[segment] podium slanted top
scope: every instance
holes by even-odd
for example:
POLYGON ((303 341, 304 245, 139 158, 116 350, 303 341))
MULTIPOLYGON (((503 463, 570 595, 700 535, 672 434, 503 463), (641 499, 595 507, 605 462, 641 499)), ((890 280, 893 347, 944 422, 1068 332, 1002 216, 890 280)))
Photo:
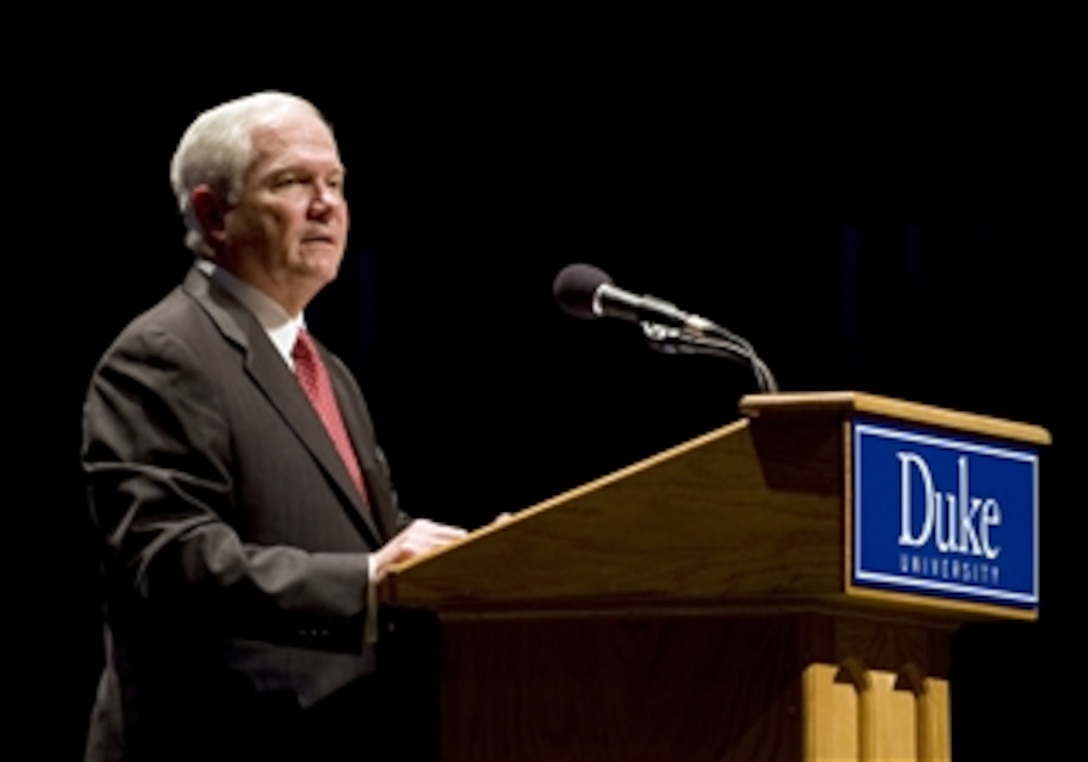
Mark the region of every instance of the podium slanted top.
POLYGON ((900 505, 904 490, 858 470, 880 462, 858 437, 887 430, 912 442, 936 431, 936 438, 966 436, 970 455, 1049 444, 1050 434, 1042 427, 856 392, 750 395, 739 404, 746 417, 516 513, 509 520, 485 526, 452 546, 395 568, 380 588, 384 603, 466 616, 578 615, 647 609, 699 613, 724 609, 784 610, 875 606, 934 615, 1032 619, 1037 606, 1038 532, 1037 464, 1032 466, 1031 505, 1021 510, 985 493, 967 495, 969 479, 986 490, 987 466, 976 466, 963 455, 930 466, 901 446, 881 468, 895 469, 913 484, 929 477, 931 496, 917 486, 911 499, 925 501, 918 510, 900 505), (961 516, 947 510, 942 519, 925 514, 941 500, 975 507, 961 516), (922 582, 902 587, 896 575, 923 569, 922 582), (1024 580, 1004 561, 1011 556, 1028 568, 1024 580), (860 541, 892 544, 887 558, 860 541), (953 578, 952 562, 940 554, 963 556, 953 578), (1016 583, 1010 592, 1000 587, 1007 577, 1016 583), (1006 526, 1029 534, 1017 540, 1006 526), (960 487, 943 484, 959 475, 960 487), (857 566, 875 560, 874 570, 857 566))

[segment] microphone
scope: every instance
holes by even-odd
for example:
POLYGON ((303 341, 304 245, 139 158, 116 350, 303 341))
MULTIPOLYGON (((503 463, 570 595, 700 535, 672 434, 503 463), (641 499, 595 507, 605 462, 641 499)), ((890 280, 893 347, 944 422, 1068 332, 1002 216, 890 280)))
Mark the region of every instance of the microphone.
POLYGON ((638 295, 615 286, 610 277, 600 269, 588 264, 571 264, 562 269, 553 282, 553 293, 558 305, 571 316, 586 320, 601 317, 612 317, 639 323, 644 335, 652 347, 667 353, 700 354, 724 357, 750 365, 761 391, 776 393, 779 387, 768 367, 757 355, 751 344, 731 331, 700 316, 682 311, 673 304, 650 295, 638 295))
POLYGON ((683 331, 700 335, 713 331, 715 325, 709 320, 681 310, 671 303, 650 295, 638 295, 615 286, 610 276, 598 268, 587 264, 571 264, 562 269, 557 275, 553 284, 553 294, 560 307, 569 314, 580 319, 594 319, 600 317, 612 317, 639 323, 651 323, 678 327, 683 331))

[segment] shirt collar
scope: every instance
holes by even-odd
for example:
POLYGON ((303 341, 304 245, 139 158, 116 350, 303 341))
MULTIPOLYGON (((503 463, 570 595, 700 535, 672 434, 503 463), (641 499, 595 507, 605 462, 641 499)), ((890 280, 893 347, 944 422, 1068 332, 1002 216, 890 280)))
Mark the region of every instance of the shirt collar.
POLYGON ((264 330, 277 351, 293 371, 294 363, 291 353, 296 341, 299 331, 306 327, 303 313, 291 318, 281 305, 263 292, 240 279, 227 270, 206 259, 198 259, 195 266, 206 274, 210 279, 229 293, 252 313, 264 330))

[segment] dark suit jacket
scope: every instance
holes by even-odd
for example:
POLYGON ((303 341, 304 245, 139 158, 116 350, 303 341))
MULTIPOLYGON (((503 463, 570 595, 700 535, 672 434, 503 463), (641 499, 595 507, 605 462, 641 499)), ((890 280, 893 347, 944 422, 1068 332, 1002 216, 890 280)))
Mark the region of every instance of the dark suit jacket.
POLYGON ((91 721, 88 759, 145 759, 288 758, 331 759, 333 748, 357 759, 376 706, 370 687, 375 655, 364 643, 368 553, 405 525, 362 395, 343 363, 325 351, 323 355, 369 491, 370 510, 366 511, 338 454, 297 381, 254 317, 225 291, 194 268, 180 287, 127 327, 103 357, 93 377, 84 411, 84 465, 89 481, 92 510, 103 537, 108 657, 91 721))

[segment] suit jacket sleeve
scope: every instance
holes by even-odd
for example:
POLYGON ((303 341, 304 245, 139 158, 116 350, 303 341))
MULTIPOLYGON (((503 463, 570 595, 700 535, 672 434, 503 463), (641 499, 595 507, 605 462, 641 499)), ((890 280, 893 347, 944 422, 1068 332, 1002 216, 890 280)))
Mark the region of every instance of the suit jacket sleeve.
POLYGON ((125 588, 124 595, 151 611, 168 611, 171 618, 197 616, 212 633, 334 651, 360 651, 368 582, 366 552, 322 552, 284 544, 265 545, 244 541, 251 514, 237 503, 235 460, 236 433, 224 415, 223 399, 191 346, 165 329, 124 333, 104 359, 92 381, 84 413, 84 465, 89 477, 92 508, 107 544, 107 574, 125 588))

